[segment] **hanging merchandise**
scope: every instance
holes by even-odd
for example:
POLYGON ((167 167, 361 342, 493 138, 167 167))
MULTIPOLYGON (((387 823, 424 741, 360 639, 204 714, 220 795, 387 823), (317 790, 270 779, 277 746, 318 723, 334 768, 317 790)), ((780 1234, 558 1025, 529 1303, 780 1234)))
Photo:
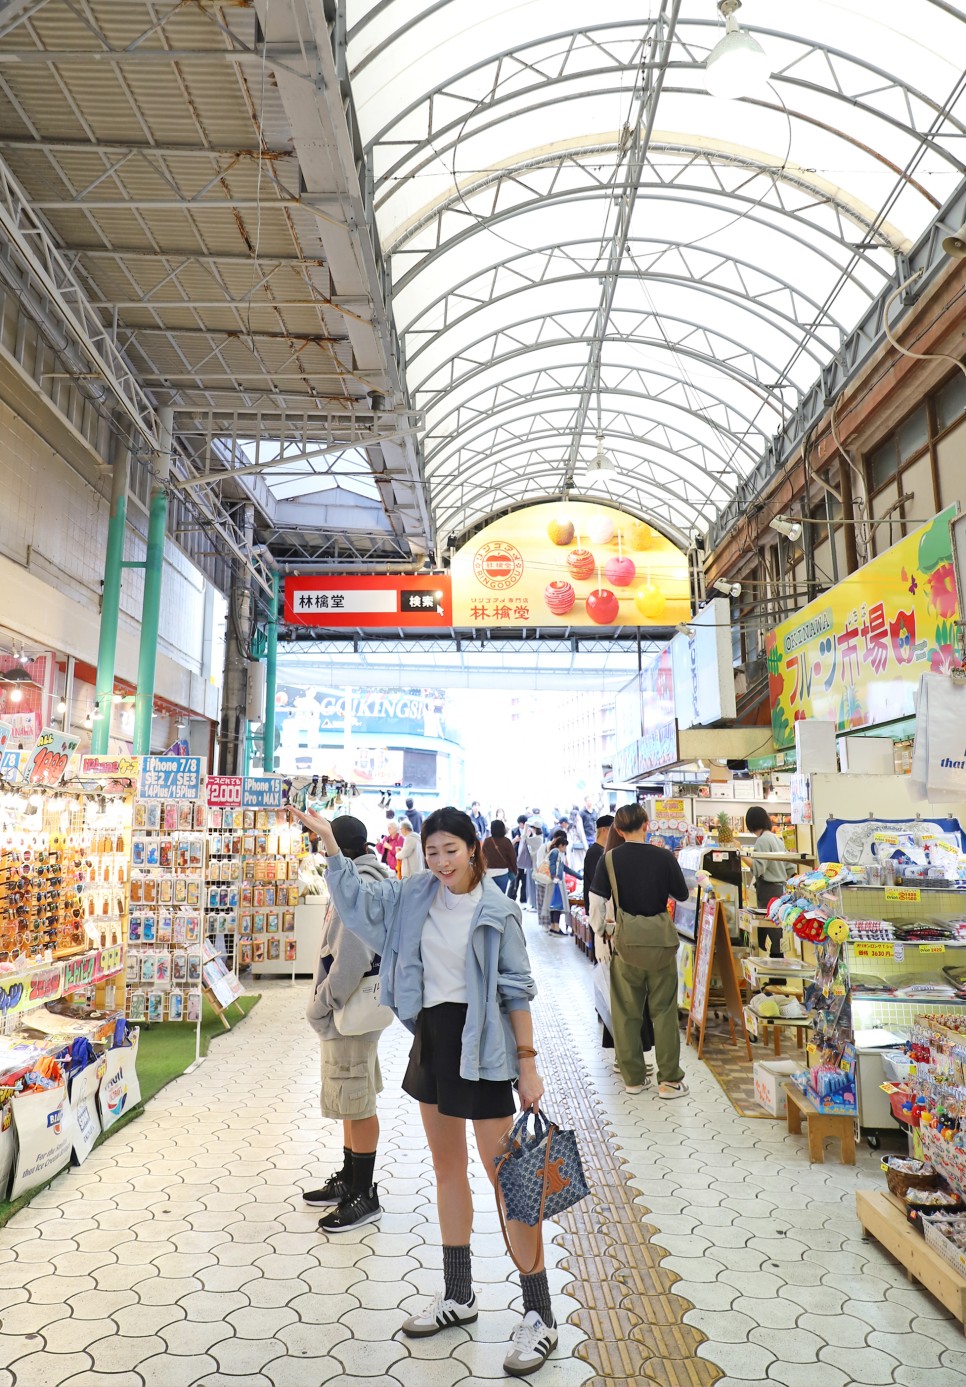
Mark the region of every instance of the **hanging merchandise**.
POLYGON ((106 1132, 123 1116, 141 1102, 140 1085, 136 1070, 137 1044, 140 1032, 133 1026, 124 1037, 124 1042, 108 1051, 105 1057, 103 1074, 97 1092, 97 1099, 102 1129, 106 1132))
POLYGON ((13 1119, 18 1143, 10 1198, 15 1199, 30 1189, 47 1181, 68 1164, 72 1147, 72 1126, 64 1075, 56 1060, 42 1061, 39 1068, 26 1074, 12 1100, 13 1119))
POLYGON ((236 969, 270 961, 295 961, 295 911, 299 895, 299 864, 305 848, 303 830, 291 821, 285 808, 287 783, 276 777, 207 778, 208 859, 206 893, 207 935, 218 952, 236 969))
POLYGON ((164 1020, 197 1023, 201 1016, 201 947, 204 936, 205 807, 201 800, 200 758, 154 757, 143 760, 134 812, 131 853, 130 910, 126 972, 128 990, 126 1014, 131 1021, 160 1022, 164 1020))
POLYGON ((80 1165, 90 1153, 101 1131, 101 1125, 97 1105, 97 1097, 104 1071, 104 1061, 96 1055, 83 1068, 72 1074, 68 1088, 69 1100, 72 1119, 73 1164, 80 1165))

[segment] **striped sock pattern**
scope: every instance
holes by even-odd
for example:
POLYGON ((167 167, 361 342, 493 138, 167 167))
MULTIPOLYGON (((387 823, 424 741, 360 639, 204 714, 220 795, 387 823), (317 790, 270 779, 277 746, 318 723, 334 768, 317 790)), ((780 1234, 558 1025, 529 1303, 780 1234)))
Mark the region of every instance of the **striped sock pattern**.
POLYGON ((530 1311, 536 1311, 547 1326, 554 1327, 555 1323, 552 1312, 547 1274, 545 1270, 529 1275, 521 1275, 521 1285, 523 1297, 524 1315, 530 1311))
POLYGON ((471 1267, 471 1250, 469 1245, 459 1246, 447 1246, 443 1245, 444 1292, 445 1298, 467 1306, 473 1298, 471 1267))

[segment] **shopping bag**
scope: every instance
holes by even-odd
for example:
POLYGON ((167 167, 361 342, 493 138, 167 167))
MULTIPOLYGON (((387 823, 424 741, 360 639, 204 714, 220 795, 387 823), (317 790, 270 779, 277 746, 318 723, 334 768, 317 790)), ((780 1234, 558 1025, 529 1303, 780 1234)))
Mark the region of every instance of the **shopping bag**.
POLYGON ((911 771, 911 788, 916 798, 933 800, 966 798, 966 683, 953 679, 950 675, 924 674, 920 679, 917 706, 916 730, 911 771))
POLYGON ((333 1021, 341 1036, 361 1035, 384 1030, 392 1023, 393 1013, 389 1008, 380 1004, 379 976, 375 971, 362 979, 343 1006, 333 1011, 333 1021))
POLYGON ((589 1193, 574 1132, 560 1128, 541 1114, 533 1114, 534 1132, 529 1134, 530 1111, 523 1111, 514 1124, 507 1138, 507 1151, 496 1159, 496 1198, 498 1214, 507 1250, 519 1270, 525 1275, 532 1274, 535 1267, 525 1268, 520 1265, 511 1247, 506 1226, 508 1220, 521 1222, 532 1227, 570 1207, 589 1193))

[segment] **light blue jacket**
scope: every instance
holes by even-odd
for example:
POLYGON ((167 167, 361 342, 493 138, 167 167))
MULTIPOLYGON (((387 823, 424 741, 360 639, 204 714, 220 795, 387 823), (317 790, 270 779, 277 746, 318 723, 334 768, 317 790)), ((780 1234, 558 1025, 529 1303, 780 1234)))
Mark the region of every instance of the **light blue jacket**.
MULTIPOLYGON (((486 878, 471 929, 471 945, 466 959, 467 1017, 463 1033, 460 1073, 467 1080, 501 1081, 518 1077, 516 1044, 508 1012, 527 1009, 536 992, 524 938, 519 907, 486 878)), ((349 859, 340 854, 328 859, 327 883, 343 924, 381 956, 380 998, 412 1032, 423 1005, 422 931, 439 884, 432 872, 422 872, 401 881, 392 876, 383 881, 361 880, 349 859)))

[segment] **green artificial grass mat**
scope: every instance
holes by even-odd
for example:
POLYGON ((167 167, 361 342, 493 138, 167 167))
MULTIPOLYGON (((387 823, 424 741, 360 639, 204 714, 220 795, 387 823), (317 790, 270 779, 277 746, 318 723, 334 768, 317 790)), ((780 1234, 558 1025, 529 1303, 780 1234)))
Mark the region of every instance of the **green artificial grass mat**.
MULTIPOLYGON (((196 1026, 175 1021, 151 1025, 141 1024, 137 1063, 137 1072, 140 1084, 142 1103, 146 1102, 165 1086, 183 1073, 195 1061, 196 1043, 196 1026)), ((201 1031, 201 1056, 207 1055, 211 1040, 227 1033, 216 1011, 205 997, 203 1004, 201 1031)), ((243 994, 237 1001, 247 1015, 259 1000, 260 994, 243 994)), ((223 1013, 232 1029, 244 1019, 233 1006, 223 1013)))
MULTIPOLYGON (((144 1113, 144 1104, 168 1084, 182 1075, 195 1060, 196 1046, 196 1025, 174 1022, 139 1026, 141 1034, 138 1047, 137 1070, 141 1091, 141 1101, 96 1140, 95 1148, 111 1138, 144 1113)), ((201 1031, 201 1056, 206 1056, 212 1040, 228 1033, 214 1008, 204 998, 201 1031)), ((13 1216, 70 1167, 66 1166, 51 1179, 13 1200, 0 1201, 0 1227, 4 1226, 13 1216)), ((260 994, 245 994, 237 1000, 246 1015, 239 1014, 234 1005, 224 1013, 230 1029, 241 1023, 260 999, 260 994)))

